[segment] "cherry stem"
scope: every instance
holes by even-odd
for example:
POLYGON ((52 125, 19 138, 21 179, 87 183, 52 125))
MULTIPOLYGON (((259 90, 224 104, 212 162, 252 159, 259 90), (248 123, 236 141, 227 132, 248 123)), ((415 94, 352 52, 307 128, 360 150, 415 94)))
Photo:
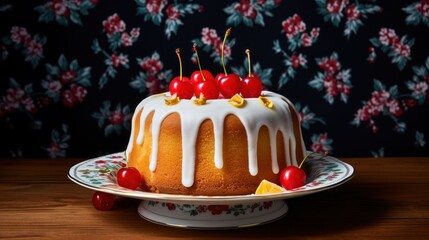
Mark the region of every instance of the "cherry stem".
POLYGON ((251 65, 250 54, 250 50, 248 49, 246 49, 245 52, 247 54, 248 58, 248 72, 249 70, 248 76, 250 77, 252 76, 251 71, 251 65))
POLYGON ((206 80, 203 73, 201 66, 199 57, 198 53, 197 48, 198 47, 196 43, 194 43, 193 46, 193 51, 195 52, 198 65, 200 72, 204 81, 206 81, 206 80))
MULTIPOLYGON (((317 153, 316 152, 312 152, 306 156, 300 164, 298 168, 301 168, 303 164, 307 159, 308 158, 312 155, 317 153)), ((327 156, 328 155, 328 151, 325 151, 324 154, 324 156, 327 156)))
POLYGON ((179 77, 181 82, 182 80, 182 62, 180 54, 180 48, 177 48, 176 50, 176 54, 178 58, 179 62, 179 75, 180 73, 179 77))
POLYGON ((228 74, 226 70, 224 59, 224 48, 226 41, 227 37, 229 36, 231 32, 231 28, 228 28, 225 33, 223 41, 221 48, 221 61, 225 75, 226 76, 228 76, 228 74))

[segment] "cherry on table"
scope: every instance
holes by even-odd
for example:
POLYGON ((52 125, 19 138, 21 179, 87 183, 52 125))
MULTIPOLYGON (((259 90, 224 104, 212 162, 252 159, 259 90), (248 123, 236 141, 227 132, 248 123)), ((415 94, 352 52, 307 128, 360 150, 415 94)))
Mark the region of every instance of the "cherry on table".
POLYGON ((92 198, 92 203, 95 209, 102 211, 106 211, 110 210, 114 207, 116 199, 116 196, 111 194, 98 191, 95 191, 92 198))

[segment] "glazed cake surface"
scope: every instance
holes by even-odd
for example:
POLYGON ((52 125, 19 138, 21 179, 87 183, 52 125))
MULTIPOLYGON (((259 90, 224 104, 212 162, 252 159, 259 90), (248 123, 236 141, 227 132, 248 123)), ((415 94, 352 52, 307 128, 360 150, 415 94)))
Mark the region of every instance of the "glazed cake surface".
POLYGON ((143 100, 136 108, 132 121, 132 130, 126 153, 128 166, 137 168, 142 175, 150 191, 164 193, 198 195, 237 195, 253 193, 263 179, 279 183, 278 173, 285 167, 291 165, 298 165, 304 157, 306 151, 302 137, 298 114, 290 101, 283 96, 269 91, 264 91, 261 98, 246 98, 242 107, 236 107, 229 103, 227 99, 208 100, 203 106, 194 104, 193 99, 187 100, 180 100, 176 105, 167 105, 164 100, 169 97, 168 93, 153 95, 143 100))

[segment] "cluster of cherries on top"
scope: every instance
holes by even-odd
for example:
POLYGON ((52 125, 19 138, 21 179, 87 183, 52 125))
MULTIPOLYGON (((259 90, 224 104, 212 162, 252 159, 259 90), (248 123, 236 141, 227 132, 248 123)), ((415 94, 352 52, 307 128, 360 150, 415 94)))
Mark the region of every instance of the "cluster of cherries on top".
POLYGON ((180 49, 176 49, 176 54, 177 54, 180 66, 180 75, 172 79, 169 85, 169 91, 172 96, 176 96, 180 99, 191 99, 194 95, 198 98, 213 99, 226 98, 228 99, 239 93, 244 98, 256 98, 260 96, 263 88, 261 81, 259 78, 251 73, 250 54, 250 50, 246 49, 246 53, 248 58, 249 72, 248 76, 247 76, 242 79, 237 74, 231 73, 227 73, 224 61, 224 48, 226 39, 232 29, 228 29, 225 34, 221 52, 221 60, 224 72, 217 74, 215 78, 209 70, 202 70, 197 49, 197 44, 193 44, 193 51, 195 52, 199 70, 194 71, 189 78, 182 75, 182 63, 180 53, 180 49))

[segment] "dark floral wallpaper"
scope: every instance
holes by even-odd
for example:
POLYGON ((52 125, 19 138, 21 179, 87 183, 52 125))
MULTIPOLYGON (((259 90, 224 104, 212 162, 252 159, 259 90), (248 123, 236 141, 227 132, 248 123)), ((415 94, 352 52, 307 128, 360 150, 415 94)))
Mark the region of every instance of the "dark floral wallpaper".
POLYGON ((0 93, 0 157, 92 157, 124 150, 130 133, 130 121, 135 107, 146 96, 167 90, 169 81, 180 73, 175 48, 181 49, 185 75, 189 76, 197 67, 192 45, 197 43, 202 66, 215 74, 222 72, 221 59, 221 45, 225 31, 231 27, 231 35, 227 38, 224 55, 227 70, 245 76, 248 70, 245 49, 251 50, 253 72, 261 78, 265 88, 283 94, 294 102, 301 114, 303 132, 308 150, 327 151, 337 157, 392 156, 428 156, 429 126, 429 0, 394 1, 384 0, 245 0, 238 1, 106 0, 68 0, 14 1, 0 0, 0 62, 1 70, 0 93))

